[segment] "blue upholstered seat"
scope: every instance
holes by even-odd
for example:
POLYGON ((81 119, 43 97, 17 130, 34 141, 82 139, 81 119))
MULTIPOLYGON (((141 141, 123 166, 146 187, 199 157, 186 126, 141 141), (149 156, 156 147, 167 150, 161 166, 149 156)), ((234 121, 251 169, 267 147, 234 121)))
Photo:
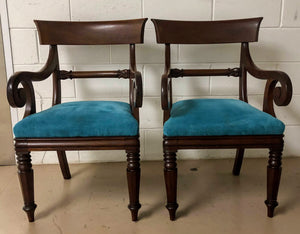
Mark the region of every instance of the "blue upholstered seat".
POLYGON ((14 129, 14 133, 17 138, 37 138, 60 137, 80 137, 113 136, 136 136, 139 132, 138 121, 132 116, 129 103, 110 101, 83 101, 81 102, 72 102, 60 104, 38 113, 30 115, 15 125, 14 129))
POLYGON ((164 123, 164 136, 213 136, 236 135, 275 135, 284 133, 285 126, 281 121, 266 113, 261 111, 242 101, 231 99, 193 99, 189 100, 184 100, 173 104, 170 118, 164 123))

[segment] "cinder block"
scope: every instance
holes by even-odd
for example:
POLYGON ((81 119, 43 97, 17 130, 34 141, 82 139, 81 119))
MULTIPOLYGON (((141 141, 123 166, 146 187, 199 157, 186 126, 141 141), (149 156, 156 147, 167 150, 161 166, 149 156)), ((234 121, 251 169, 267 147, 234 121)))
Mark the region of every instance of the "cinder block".
MULTIPOLYGON (((211 16, 212 0, 200 0, 202 1, 195 0, 191 0, 187 2, 179 0, 166 0, 162 1, 158 0, 144 0, 144 17, 161 19, 188 20, 210 20, 211 16)), ((148 28, 152 28, 154 23, 149 22, 146 26, 148 28)))
POLYGON ((260 30, 259 39, 258 43, 251 43, 250 50, 252 53, 253 60, 257 62, 281 62, 300 61, 300 55, 299 50, 294 48, 298 48, 298 43, 300 40, 300 28, 264 28, 260 30))
POLYGON ((164 65, 162 64, 153 65, 147 64, 144 68, 144 96, 146 97, 151 96, 149 97, 157 96, 155 97, 160 97, 161 93, 161 77, 164 72, 164 65))
MULTIPOLYGON (((108 78, 106 79, 85 78, 83 79, 75 79, 76 87, 76 91, 77 97, 82 99, 97 98, 102 97, 100 98, 106 97, 110 98, 112 97, 123 98, 127 98, 129 95, 129 79, 124 79, 108 78)), ((106 65, 102 66, 80 65, 76 65, 74 70, 79 71, 84 71, 111 70, 128 69, 128 65, 106 65)))
POLYGON ((163 118, 163 112, 161 108, 161 102, 160 98, 144 98, 143 102, 143 106, 140 111, 140 127, 143 128, 162 128, 163 118))
POLYGON ((14 65, 19 64, 33 64, 38 63, 38 56, 36 43, 37 43, 36 35, 34 30, 28 29, 22 30, 24 29, 11 29, 10 31, 12 51, 13 61, 14 65))
POLYGON ((7 2, 9 21, 11 28, 35 28, 34 19, 41 20, 55 20, 66 21, 70 20, 69 9, 69 0, 53 0, 49 1, 35 0, 9 0, 7 2))
MULTIPOLYGON (((238 95, 239 93, 239 79, 238 77, 218 76, 211 76, 211 84, 210 82, 211 95, 238 95)), ((225 64, 213 63, 211 67, 213 69, 225 69, 230 68, 239 67, 239 64, 225 64)))
POLYGON ((124 0, 113 0, 115 1, 107 0, 95 0, 91 1, 79 0, 72 0, 71 3, 72 20, 87 21, 92 21, 90 20, 99 21, 117 20, 128 19, 133 19, 142 17, 142 13, 141 0, 132 0, 128 1, 124 0))
MULTIPOLYGON (((137 63, 144 63, 146 64, 151 63, 153 64, 164 63, 165 45, 163 44, 157 44, 156 42, 155 29, 145 29, 144 44, 136 44, 136 59, 137 63)), ((111 63, 129 63, 129 45, 115 45, 111 47, 111 63)), ((177 45, 171 45, 171 58, 172 62, 177 62, 178 52, 177 45)))
POLYGON ((212 44, 210 45, 179 45, 179 63, 220 63, 239 62, 240 56, 240 44, 212 44))
POLYGON ((145 133, 145 151, 144 160, 163 160, 163 149, 162 147, 163 133, 162 129, 148 129, 144 131, 145 133))
MULTIPOLYGON (((202 96, 209 95, 210 91, 210 81, 208 76, 204 76, 200 77, 191 77, 175 78, 172 80, 173 96, 202 96)), ((173 66, 180 69, 209 69, 211 65, 207 64, 199 64, 187 65, 177 64, 173 66)))
MULTIPOLYGON (((105 63, 105 64, 109 63, 110 57, 110 47, 105 45, 101 46, 102 45, 85 45, 81 46, 63 45, 58 45, 58 50, 59 60, 60 64, 79 64, 94 65, 101 64, 105 63)), ((39 45, 40 64, 41 63, 45 63, 48 57, 49 46, 43 45, 39 45)))
POLYGON ((300 1, 298 0, 286 0, 285 2, 284 0, 283 14, 282 18, 284 19, 282 21, 283 27, 300 27, 300 14, 299 16, 300 8, 300 1))
POLYGON ((214 15, 216 20, 231 19, 248 18, 255 17, 259 17, 263 16, 264 18, 262 22, 262 27, 274 27, 279 26, 280 21, 281 7, 281 0, 253 0, 249 1, 231 0, 223 1, 225 0, 216 0, 215 2, 214 15))

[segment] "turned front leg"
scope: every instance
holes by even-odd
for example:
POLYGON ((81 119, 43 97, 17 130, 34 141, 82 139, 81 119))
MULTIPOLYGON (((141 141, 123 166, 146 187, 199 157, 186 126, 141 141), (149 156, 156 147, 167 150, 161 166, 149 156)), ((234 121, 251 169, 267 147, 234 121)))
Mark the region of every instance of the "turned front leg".
POLYGON ((278 204, 277 199, 278 191, 280 182, 281 172, 281 164, 282 148, 278 148, 280 149, 270 149, 269 156, 269 158, 267 170, 267 199, 265 202, 266 206, 267 204, 268 213, 268 217, 273 217, 275 208, 278 204))
POLYGON ((29 222, 33 222, 34 220, 34 212, 37 206, 34 202, 34 180, 32 167, 31 160, 31 156, 29 152, 25 152, 27 153, 17 153, 17 157, 18 171, 19 179, 23 196, 24 204, 23 210, 27 213, 28 218, 29 222))
POLYGON ((127 168, 127 176, 129 195, 129 199, 130 201, 128 207, 130 209, 132 217, 132 221, 137 221, 138 213, 139 208, 140 209, 141 205, 139 202, 139 198, 140 178, 140 162, 139 164, 140 159, 139 150, 137 149, 135 150, 127 150, 127 163, 128 161, 127 168))
POLYGON ((176 156, 176 152, 172 152, 166 151, 164 153, 164 173, 165 181, 167 196, 167 203, 166 208, 167 208, 169 212, 170 220, 175 220, 176 215, 176 211, 178 207, 177 200, 177 169, 176 156))

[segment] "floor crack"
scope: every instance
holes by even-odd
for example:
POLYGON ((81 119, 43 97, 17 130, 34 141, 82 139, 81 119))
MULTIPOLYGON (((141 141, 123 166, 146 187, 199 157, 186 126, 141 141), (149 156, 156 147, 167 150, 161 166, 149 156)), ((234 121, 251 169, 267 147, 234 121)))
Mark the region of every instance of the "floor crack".
POLYGON ((55 215, 52 219, 52 221, 55 226, 59 231, 60 234, 63 234, 63 232, 61 228, 55 221, 56 216, 55 215))

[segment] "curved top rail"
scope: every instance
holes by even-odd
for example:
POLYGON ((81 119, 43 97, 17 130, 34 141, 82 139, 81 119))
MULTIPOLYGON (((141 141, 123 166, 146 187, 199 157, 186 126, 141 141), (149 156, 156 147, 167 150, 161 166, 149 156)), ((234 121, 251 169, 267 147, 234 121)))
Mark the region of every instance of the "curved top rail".
POLYGON ((152 19, 153 24, 154 22, 156 33, 157 43, 184 44, 204 44, 227 43, 254 42, 258 40, 258 35, 260 24, 263 18, 259 17, 260 18, 239 19, 233 20, 211 21, 174 21, 168 20, 152 19))
POLYGON ((40 44, 57 45, 95 45, 118 44, 130 44, 143 43, 144 33, 144 29, 147 18, 141 19, 126 20, 112 21, 106 21, 84 22, 53 21, 46 21, 36 20, 34 21, 37 27, 39 35, 40 44))

